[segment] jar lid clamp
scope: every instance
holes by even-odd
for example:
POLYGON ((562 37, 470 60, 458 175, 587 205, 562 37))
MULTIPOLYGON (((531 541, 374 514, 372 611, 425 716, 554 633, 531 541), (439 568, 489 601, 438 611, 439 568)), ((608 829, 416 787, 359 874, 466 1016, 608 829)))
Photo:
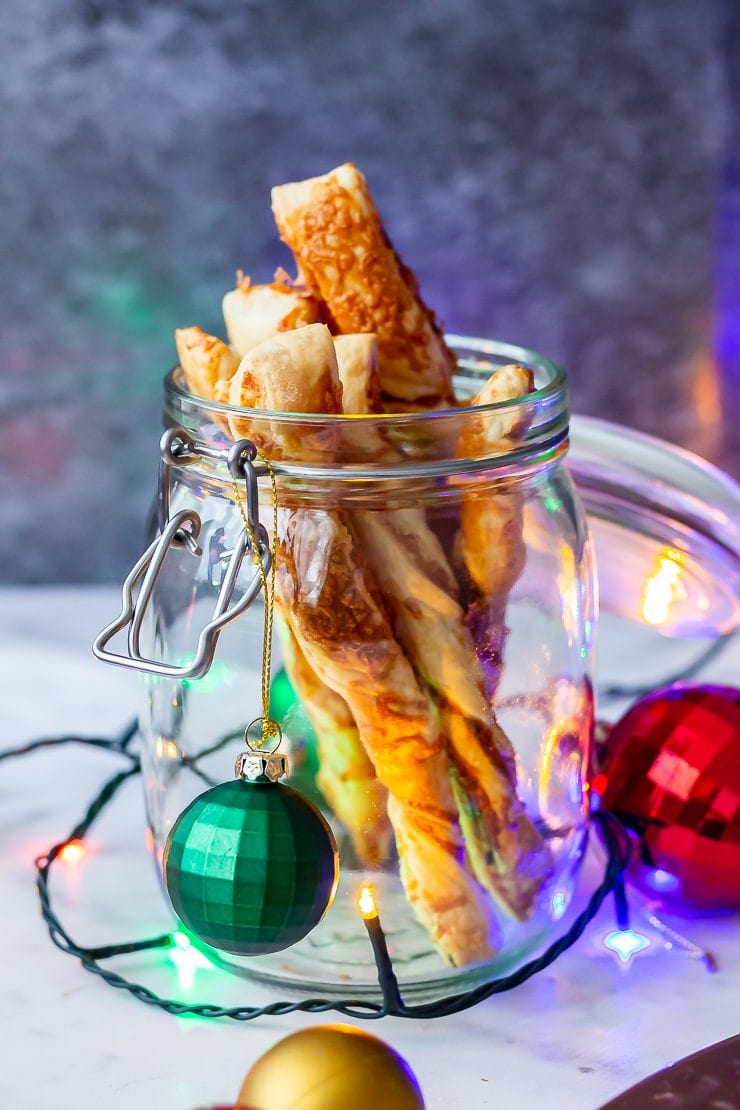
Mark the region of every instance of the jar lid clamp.
POLYGON ((197 543, 202 523, 197 511, 188 508, 170 516, 171 469, 187 466, 212 453, 210 449, 198 444, 184 428, 174 427, 165 432, 160 443, 160 460, 157 501, 159 534, 130 571, 122 586, 122 608, 118 617, 101 631, 93 645, 93 653, 100 660, 158 676, 184 680, 202 677, 210 669, 219 635, 223 628, 247 610, 260 592, 262 581, 258 568, 244 593, 232 604, 238 578, 245 555, 260 562, 266 575, 271 567, 269 536, 259 520, 257 474, 253 462, 257 454, 255 446, 247 439, 239 440, 226 452, 220 452, 234 478, 245 480, 247 489, 246 503, 248 518, 260 549, 255 553, 246 528, 242 529, 230 554, 211 620, 201 629, 193 658, 188 662, 179 666, 148 658, 142 652, 140 641, 141 628, 166 556, 171 548, 186 548, 193 556, 200 556, 201 550, 197 543), (108 649, 112 638, 128 628, 127 650, 124 655, 108 649))

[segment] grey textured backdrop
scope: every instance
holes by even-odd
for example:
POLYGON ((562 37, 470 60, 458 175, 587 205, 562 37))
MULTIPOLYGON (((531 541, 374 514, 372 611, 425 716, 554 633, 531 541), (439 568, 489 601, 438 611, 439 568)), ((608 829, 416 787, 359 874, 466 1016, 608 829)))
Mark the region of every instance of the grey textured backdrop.
POLYGON ((144 518, 154 483, 161 375, 174 362, 173 327, 193 323, 217 330, 220 298, 238 266, 262 280, 287 259, 272 227, 268 188, 353 159, 365 172, 391 235, 449 329, 521 342, 562 361, 571 373, 573 406, 663 435, 738 471, 731 407, 740 358, 740 247, 737 67, 740 63, 737 4, 732 0, 609 0, 453 0, 342 2, 338 0, 3 0, 0 69, 0 230, 3 526, 0 535, 2 581, 117 581, 141 548, 144 518))

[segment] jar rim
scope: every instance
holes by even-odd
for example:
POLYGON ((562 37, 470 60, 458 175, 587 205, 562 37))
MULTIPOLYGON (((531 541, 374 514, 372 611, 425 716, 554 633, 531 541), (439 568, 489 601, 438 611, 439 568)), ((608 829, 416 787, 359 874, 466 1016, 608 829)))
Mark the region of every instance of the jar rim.
MULTIPOLYGON (((165 377, 165 387, 195 403, 205 412, 226 416, 249 412, 252 417, 311 424, 353 425, 359 422, 385 424, 411 422, 422 419, 431 421, 451 416, 464 417, 468 414, 502 413, 515 411, 527 403, 552 401, 558 399, 564 402, 567 388, 567 373, 558 363, 528 348, 501 341, 447 333, 445 342, 457 353, 482 354, 497 359, 497 363, 482 367, 479 381, 483 384, 494 368, 513 362, 548 375, 548 380, 527 394, 512 400, 409 412, 354 414, 301 413, 286 410, 248 409, 201 397, 191 392, 181 382, 182 373, 179 366, 173 367, 165 377)), ((472 369, 462 361, 465 369, 472 369)))
POLYGON ((480 405, 385 414, 339 414, 282 412, 244 408, 200 398, 186 390, 179 366, 165 378, 165 422, 181 426, 202 443, 213 458, 236 432, 260 446, 279 474, 306 479, 357 480, 425 478, 433 480, 493 470, 498 477, 518 477, 553 463, 567 451, 568 438, 567 374, 557 363, 525 348, 492 340, 447 335, 447 341, 459 358, 455 384, 463 396, 474 397, 496 369, 515 362, 533 371, 535 390, 512 400, 480 405))

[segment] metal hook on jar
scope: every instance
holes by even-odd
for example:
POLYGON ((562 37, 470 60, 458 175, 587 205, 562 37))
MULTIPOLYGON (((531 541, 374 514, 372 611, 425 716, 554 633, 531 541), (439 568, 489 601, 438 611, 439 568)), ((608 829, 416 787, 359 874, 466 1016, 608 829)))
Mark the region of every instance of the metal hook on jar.
POLYGON ((256 468, 253 464, 258 454, 255 444, 245 438, 234 443, 229 451, 227 461, 230 472, 235 479, 243 478, 246 482, 247 492, 246 506, 248 519, 257 535, 261 527, 259 520, 259 494, 256 468))
POLYGON ((258 595, 272 564, 269 536, 259 521, 257 475, 252 463, 258 451, 248 440, 239 441, 230 451, 227 460, 231 474, 245 477, 247 485, 247 517, 250 527, 242 529, 229 556, 211 619, 200 632, 194 656, 189 663, 179 666, 148 658, 142 652, 140 641, 142 629, 164 561, 170 549, 183 547, 198 557, 203 553, 198 543, 202 523, 197 511, 185 509, 170 517, 170 472, 173 466, 188 466, 203 456, 224 459, 223 453, 198 444, 184 428, 176 427, 168 430, 162 437, 158 495, 160 534, 134 566, 123 584, 121 613, 95 640, 92 651, 99 659, 155 675, 181 679, 201 678, 210 668, 220 631, 249 607, 258 595), (257 565, 257 570, 238 602, 231 604, 245 554, 257 565), (128 627, 128 654, 118 654, 108 649, 111 638, 128 627))
MULTIPOLYGON (((247 533, 243 530, 231 555, 210 621, 201 629, 193 658, 186 664, 179 666, 148 658, 143 654, 140 643, 141 630, 166 554, 176 543, 176 537, 185 524, 190 523, 196 536, 200 530, 200 518, 191 510, 184 510, 172 518, 162 534, 147 550, 131 570, 122 587, 122 608, 118 617, 99 634, 93 645, 93 653, 101 660, 159 676, 181 679, 201 678, 209 669, 214 656, 217 639, 222 629, 250 606, 262 588, 261 574, 256 573, 242 596, 229 608, 244 557, 252 549, 247 533), (110 651, 108 645, 115 635, 128 628, 128 654, 121 654, 110 651), (138 595, 134 596, 138 583, 143 579, 138 595)), ((262 565, 268 573, 271 559, 268 544, 260 551, 262 565)))
MULTIPOLYGON (((170 518, 171 486, 171 471, 173 467, 185 467, 196 461, 200 456, 194 439, 184 428, 177 426, 166 430, 160 441, 160 457, 157 494, 157 508, 158 528, 160 533, 164 533, 170 518)), ((184 545, 195 555, 201 555, 201 550, 186 531, 180 531, 172 540, 175 547, 184 545)))

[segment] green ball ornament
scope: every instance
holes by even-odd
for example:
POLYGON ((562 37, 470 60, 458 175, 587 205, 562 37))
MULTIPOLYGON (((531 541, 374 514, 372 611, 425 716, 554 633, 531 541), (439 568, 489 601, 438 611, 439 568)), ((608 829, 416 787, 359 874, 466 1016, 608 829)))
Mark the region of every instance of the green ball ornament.
POLYGON ((217 785, 197 797, 178 818, 169 834, 163 861, 166 888, 176 914, 190 931, 212 947, 240 955, 253 956, 279 951, 301 940, 319 923, 333 899, 339 877, 338 850, 332 831, 321 813, 298 792, 274 780, 285 771, 284 757, 248 752, 237 761, 237 779, 217 785))

